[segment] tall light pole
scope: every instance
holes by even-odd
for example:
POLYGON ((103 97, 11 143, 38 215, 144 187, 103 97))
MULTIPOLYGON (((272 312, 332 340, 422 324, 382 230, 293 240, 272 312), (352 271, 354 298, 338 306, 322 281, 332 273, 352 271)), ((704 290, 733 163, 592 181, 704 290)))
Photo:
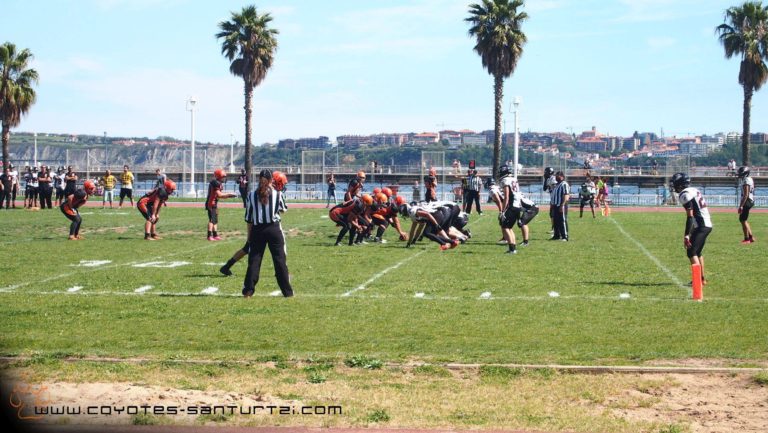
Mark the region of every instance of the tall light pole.
POLYGON ((195 120, 195 106, 197 102, 196 97, 192 96, 187 102, 187 109, 191 114, 191 150, 190 163, 191 167, 190 172, 190 184, 189 195, 196 198, 195 181, 195 143, 194 134, 195 130, 194 126, 195 120))
POLYGON ((234 173, 235 170, 233 153, 234 141, 234 135, 231 131, 230 134, 230 164, 229 169, 230 173, 234 173))
POLYGON ((518 164, 519 142, 519 136, 518 109, 521 102, 521 98, 517 95, 513 100, 513 104, 515 108, 514 115, 514 169, 513 173, 514 177, 518 177, 518 164))
POLYGON ((37 167, 37 158, 38 154, 37 147, 37 132, 36 132, 32 135, 34 135, 34 153, 33 157, 34 161, 34 166, 37 167))

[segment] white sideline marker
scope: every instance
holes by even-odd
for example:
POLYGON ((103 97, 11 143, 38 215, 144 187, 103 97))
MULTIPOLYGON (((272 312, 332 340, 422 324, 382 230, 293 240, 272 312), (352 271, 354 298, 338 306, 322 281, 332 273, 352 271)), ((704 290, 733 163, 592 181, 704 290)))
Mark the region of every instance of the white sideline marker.
POLYGON ((483 292, 479 297, 479 299, 491 299, 491 292, 483 292))
POLYGON ((621 293, 619 296, 620 299, 628 299, 632 296, 628 293, 621 293))
POLYGON ((138 288, 133 292, 138 293, 143 293, 153 288, 153 286, 151 285, 146 285, 138 288))
POLYGON ((204 262, 203 265, 210 266, 222 266, 226 264, 224 263, 218 263, 208 262, 204 262))
POLYGON ((330 218, 326 215, 323 215, 319 217, 322 219, 326 219, 330 218))
POLYGON ((203 289, 201 292, 201 294, 212 294, 216 293, 219 289, 216 287, 210 287, 203 289))
POLYGON ((74 286, 72 287, 67 289, 67 292, 72 293, 74 293, 84 288, 82 287, 84 286, 74 286))
POLYGON ((423 298, 425 297, 425 293, 421 292, 417 292, 416 294, 415 292, 414 298, 423 298))
POLYGON ((282 295, 282 292, 280 290, 271 291, 269 295, 273 297, 277 297, 282 295))
POLYGON ((549 297, 556 298, 560 296, 559 292, 551 291, 549 292, 548 293, 549 297))
POLYGON ((79 264, 73 264, 69 266, 88 267, 96 267, 111 263, 113 262, 110 260, 80 260, 79 264))
POLYGON ((190 264, 190 262, 182 261, 174 261, 170 262, 158 261, 150 262, 136 264, 132 265, 133 267, 144 268, 150 267, 155 268, 173 268, 188 265, 190 264))

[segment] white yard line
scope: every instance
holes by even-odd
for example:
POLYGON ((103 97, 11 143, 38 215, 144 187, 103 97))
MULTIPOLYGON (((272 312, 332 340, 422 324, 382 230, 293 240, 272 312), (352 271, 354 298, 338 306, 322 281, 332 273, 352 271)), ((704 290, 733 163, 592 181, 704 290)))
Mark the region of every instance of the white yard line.
POLYGON ((153 288, 153 286, 151 285, 144 285, 146 286, 142 286, 134 290, 135 293, 143 293, 153 288))
POLYGON ((366 289, 368 285, 372 283, 384 275, 393 270, 396 269, 407 262, 417 257, 426 252, 426 250, 423 250, 402 260, 394 265, 387 268, 377 273, 370 278, 362 284, 356 288, 349 291, 341 295, 343 297, 348 297, 355 293, 366 289))
MULTIPOLYGON (((24 282, 0 288, 0 292, 11 292, 18 288, 33 284, 37 285, 51 281, 67 277, 75 274, 77 272, 69 272, 38 280, 28 280, 24 282)), ((185 250, 159 256, 148 258, 148 260, 153 260, 171 257, 181 254, 189 254, 193 252, 214 247, 218 244, 213 242, 200 247, 189 250, 185 250)), ((80 273, 84 273, 96 271, 102 271, 109 269, 125 266, 131 266, 140 262, 132 261, 131 262, 119 263, 98 267, 84 268, 79 270, 80 273)))
POLYGON ((615 218, 609 218, 623 235, 631 241, 661 270, 671 279, 673 283, 679 287, 686 289, 687 288, 680 279, 676 276, 666 267, 639 242, 631 236, 615 218))
MULTIPOLYGON (((197 297, 203 295, 214 297, 242 297, 241 293, 223 293, 211 287, 210 293, 198 292, 184 292, 150 291, 140 292, 134 291, 81 291, 71 292, 59 290, 47 291, 25 291, 23 295, 50 295, 73 294, 80 296, 152 296, 175 297, 197 297)), ((494 301, 515 302, 520 301, 531 302, 551 302, 555 300, 548 295, 514 296, 493 296, 487 299, 453 296, 426 296, 367 294, 369 295, 358 294, 355 298, 359 299, 384 300, 408 300, 455 301, 466 302, 482 300, 483 302, 494 301)), ((609 301, 624 300, 628 302, 636 301, 661 302, 690 302, 690 298, 656 297, 628 297, 627 292, 610 296, 596 295, 561 295, 557 298, 558 302, 565 300, 609 301)), ((768 298, 717 298, 709 297, 706 302, 731 302, 750 303, 761 302, 768 303, 768 298)), ((295 296, 301 298, 348 299, 348 297, 343 298, 336 294, 324 293, 299 293, 295 296)), ((254 293, 254 297, 276 297, 273 292, 254 293)), ((0 295, 14 292, 4 291, 0 289, 0 295)))

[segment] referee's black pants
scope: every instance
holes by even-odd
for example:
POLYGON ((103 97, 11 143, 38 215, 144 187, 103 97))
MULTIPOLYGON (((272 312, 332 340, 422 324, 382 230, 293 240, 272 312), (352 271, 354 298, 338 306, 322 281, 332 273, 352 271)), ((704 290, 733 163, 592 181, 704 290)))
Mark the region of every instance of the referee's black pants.
POLYGON ((472 206, 474 201, 476 211, 477 209, 478 215, 482 213, 480 206, 480 192, 473 190, 467 190, 467 205, 465 211, 466 213, 471 214, 472 206))
POLYGON ((569 238, 567 217, 568 209, 568 205, 564 205, 564 210, 561 214, 559 207, 555 206, 553 220, 554 218, 554 232, 553 239, 563 239, 567 240, 569 238))
POLYGON ((286 260, 286 250, 285 239, 279 223, 252 225, 251 234, 249 240, 249 246, 248 267, 245 276, 243 287, 243 294, 247 295, 253 293, 255 287, 259 280, 261 263, 266 246, 268 245, 270 250, 275 270, 275 275, 279 286, 283 296, 288 297, 293 296, 293 291, 289 279, 289 275, 286 260))

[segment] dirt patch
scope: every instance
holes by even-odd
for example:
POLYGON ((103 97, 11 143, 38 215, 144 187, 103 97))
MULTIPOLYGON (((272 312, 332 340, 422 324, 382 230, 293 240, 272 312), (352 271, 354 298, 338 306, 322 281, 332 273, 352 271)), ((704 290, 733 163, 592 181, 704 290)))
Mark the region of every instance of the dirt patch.
POLYGON ((756 360, 722 359, 712 358, 714 359, 688 358, 684 358, 680 359, 662 359, 647 361, 643 365, 654 366, 681 367, 712 367, 716 368, 723 367, 747 367, 768 368, 768 361, 756 360))
POLYGON ((768 431, 768 387, 756 384, 750 375, 701 375, 679 374, 662 376, 648 375, 632 389, 625 390, 621 395, 609 397, 600 405, 628 421, 643 421, 667 424, 688 424, 694 433, 713 433, 764 432, 768 431))
POLYGON ((292 228, 286 231, 286 235, 289 237, 296 237, 300 236, 307 237, 312 237, 316 235, 317 234, 313 231, 303 231, 297 228, 292 228))

